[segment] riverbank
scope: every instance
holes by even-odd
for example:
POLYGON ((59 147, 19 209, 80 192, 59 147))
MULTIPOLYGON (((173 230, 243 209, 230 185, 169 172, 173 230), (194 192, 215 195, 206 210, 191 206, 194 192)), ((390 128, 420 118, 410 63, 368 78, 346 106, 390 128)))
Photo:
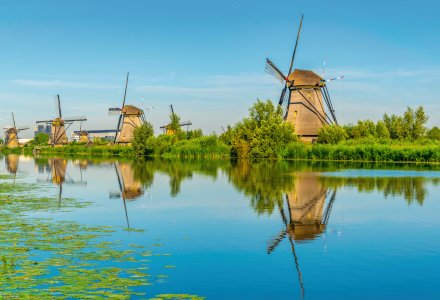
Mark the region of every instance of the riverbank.
MULTIPOLYGON (((282 148, 278 155, 278 159, 292 160, 290 159, 333 161, 354 161, 377 162, 440 162, 440 145, 436 144, 414 144, 404 143, 398 144, 394 143, 386 144, 369 143, 347 144, 308 144, 297 142, 289 144, 282 148)), ((235 159, 233 151, 231 151, 231 147, 223 143, 218 139, 204 139, 185 140, 153 147, 150 152, 149 157, 181 158, 226 159, 235 159)), ((36 150, 41 154, 80 155, 102 157, 139 157, 133 147, 129 146, 111 145, 95 145, 89 146, 77 144, 73 144, 60 147, 41 146, 35 147, 27 146, 20 148, 11 149, 7 148, 1 148, 1 153, 32 154, 36 150)))

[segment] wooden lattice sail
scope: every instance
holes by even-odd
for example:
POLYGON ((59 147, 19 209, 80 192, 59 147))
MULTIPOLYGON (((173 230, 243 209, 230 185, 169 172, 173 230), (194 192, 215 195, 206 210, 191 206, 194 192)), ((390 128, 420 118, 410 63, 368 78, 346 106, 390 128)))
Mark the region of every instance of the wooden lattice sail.
POLYGON ((301 20, 295 45, 289 69, 287 76, 272 62, 268 58, 266 61, 266 71, 271 74, 284 85, 279 102, 283 110, 284 120, 293 124, 295 128, 295 133, 303 140, 313 141, 317 136, 320 128, 324 125, 337 124, 335 112, 326 86, 326 82, 342 78, 342 76, 328 80, 326 80, 312 71, 308 70, 293 69, 294 61, 302 26, 303 16, 301 20))
POLYGON ((29 129, 30 128, 26 127, 17 128, 15 121, 15 117, 13 112, 12 115, 12 125, 11 127, 7 127, 3 128, 6 129, 5 134, 5 146, 9 148, 15 148, 20 146, 18 139, 18 133, 21 131, 29 129))
POLYGON ((125 105, 129 77, 129 73, 127 73, 124 95, 122 105, 120 108, 110 108, 109 111, 110 114, 118 114, 119 116, 114 142, 120 144, 129 144, 133 141, 134 131, 138 126, 139 127, 145 123, 145 119, 144 110, 132 105, 125 105))
POLYGON ((43 123, 51 125, 51 133, 49 139, 49 145, 56 146, 61 146, 67 144, 68 142, 66 131, 74 122, 80 122, 88 120, 86 117, 68 118, 63 118, 61 110, 60 95, 56 95, 55 99, 56 103, 57 113, 57 117, 51 120, 38 121, 35 123, 43 123))

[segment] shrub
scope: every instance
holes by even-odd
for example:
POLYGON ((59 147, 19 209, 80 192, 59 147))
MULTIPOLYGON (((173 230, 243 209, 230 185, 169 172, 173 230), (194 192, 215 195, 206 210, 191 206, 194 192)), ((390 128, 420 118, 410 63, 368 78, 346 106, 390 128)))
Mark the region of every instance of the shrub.
POLYGON ((141 156, 150 155, 152 154, 154 150, 154 146, 150 138, 153 136, 154 132, 151 123, 147 122, 140 126, 136 128, 135 127, 132 144, 133 149, 137 155, 141 156))
POLYGON ((349 137, 348 136, 344 128, 340 126, 336 125, 327 125, 322 127, 321 127, 318 133, 318 143, 325 144, 336 144, 341 142, 347 139, 349 137))

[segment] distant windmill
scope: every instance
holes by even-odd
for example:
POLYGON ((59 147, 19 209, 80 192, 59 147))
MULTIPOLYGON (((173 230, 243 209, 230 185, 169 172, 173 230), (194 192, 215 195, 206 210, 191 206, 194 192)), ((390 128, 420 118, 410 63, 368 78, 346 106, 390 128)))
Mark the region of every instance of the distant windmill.
POLYGON ((127 73, 124 95, 122 105, 120 108, 109 108, 109 114, 115 114, 119 115, 118 123, 117 124, 114 142, 120 144, 128 144, 132 142, 134 132, 135 128, 139 127, 145 123, 144 111, 132 105, 125 105, 129 77, 129 73, 127 73))
POLYGON ((12 111, 12 127, 4 127, 5 130, 6 128, 5 135, 5 143, 6 147, 11 148, 15 148, 20 146, 18 140, 18 133, 21 131, 29 129, 29 127, 22 127, 18 128, 17 129, 14 114, 12 111))
POLYGON ((75 122, 79 121, 80 122, 88 120, 86 117, 82 117, 70 118, 63 119, 62 115, 60 99, 60 95, 56 95, 55 101, 57 112, 58 117, 52 120, 48 120, 38 121, 35 123, 45 123, 51 126, 51 133, 49 141, 49 144, 53 146, 58 146, 63 145, 68 143, 68 139, 66 134, 66 130, 75 122), (67 129, 66 127, 67 124, 67 129))
POLYGON ((326 80, 310 70, 304 70, 296 69, 292 71, 302 25, 303 17, 302 15, 294 49, 287 76, 268 58, 266 60, 266 71, 280 81, 284 86, 279 100, 279 104, 283 110, 284 120, 294 124, 295 128, 295 133, 304 139, 313 141, 317 136, 320 128, 324 125, 337 124, 335 112, 329 94, 326 83, 344 77, 340 76, 332 79, 326 80), (327 113, 324 107, 323 103, 324 101, 327 108, 327 113))
MULTIPOLYGON (((178 117, 176 113, 174 111, 172 104, 170 106, 171 118, 172 122, 159 128, 163 129, 164 133, 168 135, 172 135, 175 134, 176 130, 176 128, 173 128, 173 124, 172 123, 173 121, 178 119, 178 117)), ((190 125, 192 125, 192 123, 191 121, 188 121, 179 123, 179 124, 180 127, 187 126, 187 132, 188 130, 190 125)))

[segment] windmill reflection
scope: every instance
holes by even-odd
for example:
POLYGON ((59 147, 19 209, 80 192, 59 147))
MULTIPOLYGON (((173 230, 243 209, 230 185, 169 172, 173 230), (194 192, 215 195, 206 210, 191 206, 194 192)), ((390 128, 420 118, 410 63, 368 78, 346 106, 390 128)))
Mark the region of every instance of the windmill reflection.
POLYGON ((113 164, 114 166, 117 177, 119 189, 119 192, 110 192, 110 198, 118 198, 122 197, 123 201, 124 209, 126 218, 127 228, 130 228, 128 213, 126 202, 135 200, 144 194, 144 190, 141 182, 135 178, 134 170, 132 164, 127 162, 118 162, 113 164))
POLYGON ((6 154, 5 160, 6 168, 9 173, 15 175, 17 172, 19 159, 19 155, 17 154, 8 154, 7 156, 6 154))
POLYGON ((83 169, 79 168, 81 175, 80 181, 71 179, 68 175, 67 170, 68 160, 61 158, 49 158, 46 164, 50 165, 44 169, 50 170, 51 177, 45 180, 38 179, 38 182, 49 182, 59 186, 58 199, 58 208, 61 208, 61 204, 63 188, 63 184, 87 185, 87 183, 82 180, 82 170, 83 169), (66 180, 66 176, 68 177, 66 180))
POLYGON ((288 219, 283 205, 279 206, 279 210, 284 227, 278 235, 269 242, 267 248, 268 254, 272 253, 282 240, 287 236, 293 254, 302 296, 304 296, 304 287, 298 259, 295 248, 295 242, 300 243, 309 240, 313 240, 325 231, 336 196, 336 189, 331 190, 320 181, 318 173, 305 172, 297 175, 294 180, 295 186, 295 190, 286 194, 287 209, 289 218, 288 219), (329 199, 326 206, 326 198, 329 199))

